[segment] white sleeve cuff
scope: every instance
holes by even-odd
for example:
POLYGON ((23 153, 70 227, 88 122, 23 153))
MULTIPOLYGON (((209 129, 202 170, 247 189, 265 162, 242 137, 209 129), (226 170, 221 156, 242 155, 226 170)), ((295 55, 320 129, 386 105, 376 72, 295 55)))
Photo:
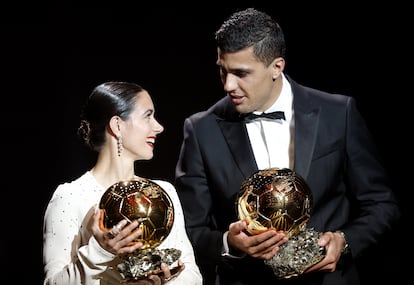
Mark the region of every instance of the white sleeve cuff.
POLYGON ((94 237, 92 235, 87 246, 83 246, 79 248, 79 252, 83 257, 87 259, 94 264, 99 266, 111 261, 115 258, 115 255, 107 251, 102 248, 94 237))
POLYGON ((228 233, 228 231, 226 231, 223 235, 223 245, 221 255, 222 257, 226 257, 230 258, 239 259, 244 258, 246 254, 244 252, 241 256, 237 256, 230 253, 230 251, 227 239, 228 233))

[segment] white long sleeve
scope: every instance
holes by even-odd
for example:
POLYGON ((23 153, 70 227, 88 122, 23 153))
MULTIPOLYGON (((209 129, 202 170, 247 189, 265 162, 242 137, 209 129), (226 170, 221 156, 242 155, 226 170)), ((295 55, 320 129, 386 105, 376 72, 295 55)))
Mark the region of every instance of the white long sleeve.
MULTIPOLYGON (((99 185, 91 173, 87 172, 72 182, 59 185, 55 191, 47 207, 44 218, 44 244, 43 249, 45 276, 44 285, 90 284, 95 285, 120 284, 121 280, 118 273, 113 271, 110 265, 115 256, 101 248, 88 229, 87 223, 91 221, 95 207, 99 202, 102 195, 106 189, 99 185)), ((165 181, 155 180, 161 187, 166 190, 173 202, 175 215, 173 228, 168 236, 159 247, 162 248, 174 247, 182 251, 181 259, 185 265, 185 270, 176 278, 168 282, 168 284, 202 284, 202 277, 196 264, 192 247, 185 230, 183 214, 178 196, 172 184, 165 181)))

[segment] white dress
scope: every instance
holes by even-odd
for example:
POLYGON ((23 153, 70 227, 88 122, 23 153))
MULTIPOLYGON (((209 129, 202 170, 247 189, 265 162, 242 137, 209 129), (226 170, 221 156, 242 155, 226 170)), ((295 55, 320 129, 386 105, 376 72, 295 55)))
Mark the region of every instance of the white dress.
MULTIPOLYGON (((91 220, 95 206, 99 204, 100 198, 106 190, 97 182, 91 173, 87 171, 79 178, 69 183, 60 184, 55 191, 47 207, 44 218, 44 235, 43 256, 45 275, 44 285, 50 285, 89 284, 98 285, 121 284, 121 279, 118 273, 113 271, 108 265, 115 258, 113 254, 101 248, 96 240, 89 231, 86 223, 91 220)), ((181 284, 191 285, 202 284, 202 279, 199 269, 196 264, 193 249, 186 233, 183 214, 180 201, 173 185, 167 181, 151 180, 163 188, 169 194, 174 206, 174 223, 170 233, 158 248, 175 248, 180 249, 182 253, 180 259, 185 264, 185 268, 178 276, 167 283, 172 285, 181 284)))

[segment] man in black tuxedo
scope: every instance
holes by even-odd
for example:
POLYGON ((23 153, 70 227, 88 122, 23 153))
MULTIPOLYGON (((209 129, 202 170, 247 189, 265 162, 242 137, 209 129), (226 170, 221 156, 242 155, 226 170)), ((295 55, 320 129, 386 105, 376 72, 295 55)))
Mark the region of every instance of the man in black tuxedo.
POLYGON ((360 280, 354 262, 356 257, 378 242, 399 220, 400 212, 388 178, 368 129, 352 97, 324 92, 301 85, 284 73, 285 61, 285 40, 280 26, 266 13, 250 8, 231 15, 216 32, 217 60, 224 89, 227 95, 207 110, 193 115, 186 119, 184 125, 184 138, 177 167, 175 184, 183 206, 187 229, 195 250, 197 261, 207 284, 303 284, 359 284, 360 280), (308 226, 323 234, 317 243, 326 249, 326 258, 309 268, 301 276, 288 279, 278 279, 264 262, 276 254, 287 238, 283 232, 271 230, 255 235, 246 234, 246 222, 238 220, 235 202, 242 182, 255 171, 271 167, 290 168, 304 178, 311 189, 313 198, 312 213, 308 226), (259 117, 250 119, 250 115, 275 112, 280 116, 276 119, 259 117))

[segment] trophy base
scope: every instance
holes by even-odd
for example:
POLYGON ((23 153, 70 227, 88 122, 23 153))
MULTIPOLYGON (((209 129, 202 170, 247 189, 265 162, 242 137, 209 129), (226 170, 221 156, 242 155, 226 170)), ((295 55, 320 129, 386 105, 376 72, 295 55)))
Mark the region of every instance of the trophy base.
POLYGON ((174 265, 181 255, 181 251, 177 249, 171 248, 165 249, 151 249, 140 251, 136 253, 129 254, 121 257, 121 260, 119 264, 118 262, 117 269, 126 284, 129 281, 134 281, 142 279, 152 274, 162 274, 161 263, 167 264, 171 269, 175 267, 174 265))
POLYGON ((322 234, 312 229, 303 228, 296 234, 290 238, 287 242, 280 246, 279 252, 269 260, 264 260, 265 264, 272 268, 273 271, 276 276, 281 279, 286 279, 301 275, 306 269, 322 260, 325 255, 325 251, 324 247, 321 247, 316 243, 322 234))

